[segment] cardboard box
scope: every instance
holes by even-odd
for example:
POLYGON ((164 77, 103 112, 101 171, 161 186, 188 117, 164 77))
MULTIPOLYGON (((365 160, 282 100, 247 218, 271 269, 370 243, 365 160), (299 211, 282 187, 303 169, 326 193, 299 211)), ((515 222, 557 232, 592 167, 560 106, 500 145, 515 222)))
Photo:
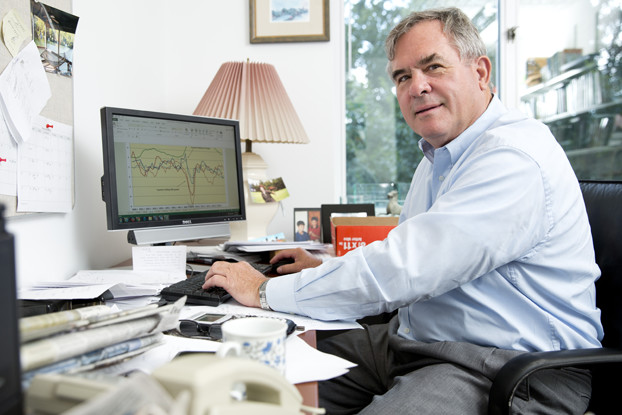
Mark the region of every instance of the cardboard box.
POLYGON ((337 256, 342 256, 347 252, 354 249, 368 244, 374 241, 385 239, 388 234, 398 223, 399 217, 395 216, 379 217, 373 217, 335 217, 331 219, 331 226, 332 242, 337 256))

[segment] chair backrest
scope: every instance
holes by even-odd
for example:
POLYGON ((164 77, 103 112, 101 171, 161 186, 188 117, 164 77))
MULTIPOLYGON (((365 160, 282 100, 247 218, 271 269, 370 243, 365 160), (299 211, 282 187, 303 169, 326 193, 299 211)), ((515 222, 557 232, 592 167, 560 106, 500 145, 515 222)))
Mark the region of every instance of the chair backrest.
MULTIPOLYGON (((601 270, 601 277, 596 283, 596 302, 601 311, 601 320, 604 330, 603 347, 622 348, 622 305, 620 300, 622 296, 622 182, 600 181, 581 181, 580 183, 591 228, 595 251, 596 261, 601 270)), ((612 382, 611 375, 606 366, 597 365, 592 368, 592 395, 589 410, 595 414, 610 413, 611 409, 618 406, 619 382, 612 382)))
POLYGON ((591 228, 597 264, 599 265, 602 274, 596 285, 597 306, 601 309, 601 319, 604 329, 603 346, 622 348, 622 206, 622 182, 606 181, 580 181, 582 191, 591 228))

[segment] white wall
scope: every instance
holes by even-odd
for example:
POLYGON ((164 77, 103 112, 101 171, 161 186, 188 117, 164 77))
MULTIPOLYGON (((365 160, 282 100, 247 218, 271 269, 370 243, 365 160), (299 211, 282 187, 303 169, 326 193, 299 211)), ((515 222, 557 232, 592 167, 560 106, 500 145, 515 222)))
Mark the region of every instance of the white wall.
POLYGON ((284 231, 292 237, 293 207, 311 207, 326 203, 338 203, 343 191, 344 175, 343 124, 344 115, 342 45, 343 1, 331 0, 331 42, 249 44, 249 3, 245 0, 220 1, 216 0, 73 0, 73 13, 80 17, 75 43, 74 82, 75 188, 75 209, 68 214, 40 215, 11 219, 7 228, 16 236, 18 278, 19 286, 42 279, 66 279, 80 269, 96 269, 110 266, 131 257, 131 247, 126 241, 126 233, 106 232, 104 204, 101 199, 100 178, 103 172, 99 110, 102 105, 191 114, 220 66, 224 61, 243 61, 268 62, 275 66, 312 143, 305 145, 256 144, 252 148, 269 164, 268 177, 283 177, 291 196, 282 202, 283 208, 268 228, 269 233, 284 231))

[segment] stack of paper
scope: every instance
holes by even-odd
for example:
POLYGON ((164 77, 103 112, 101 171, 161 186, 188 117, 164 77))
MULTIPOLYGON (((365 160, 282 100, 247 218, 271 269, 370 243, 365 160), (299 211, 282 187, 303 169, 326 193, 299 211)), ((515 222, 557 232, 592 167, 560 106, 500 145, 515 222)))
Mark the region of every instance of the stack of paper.
POLYGON ((62 281, 40 282, 19 290, 18 298, 24 300, 62 300, 95 299, 101 297, 107 290, 115 300, 145 297, 148 303, 153 296, 157 296, 162 288, 185 278, 183 273, 167 271, 145 271, 114 269, 108 270, 82 270, 68 280, 62 281))
POLYGON ((25 388, 32 378, 39 373, 74 373, 92 369, 99 366, 107 365, 143 352, 159 343, 163 337, 162 332, 176 328, 180 312, 185 303, 185 297, 175 303, 160 307, 155 304, 130 310, 117 311, 106 306, 94 306, 30 317, 20 318, 20 339, 22 343, 20 352, 22 376, 25 388))
POLYGON ((312 241, 296 242, 285 242, 273 241, 269 242, 259 241, 232 241, 223 244, 222 249, 225 251, 230 251, 234 252, 238 251, 250 253, 274 251, 297 248, 301 248, 310 251, 316 251, 323 252, 327 250, 328 245, 312 241))

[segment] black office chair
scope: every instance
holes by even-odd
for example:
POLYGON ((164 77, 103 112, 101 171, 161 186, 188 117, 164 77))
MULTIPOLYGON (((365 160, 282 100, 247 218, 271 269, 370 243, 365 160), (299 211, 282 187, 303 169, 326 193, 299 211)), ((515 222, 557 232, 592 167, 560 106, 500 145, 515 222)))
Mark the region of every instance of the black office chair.
POLYGON ((567 367, 588 367, 592 372, 592 397, 588 410, 597 415, 615 413, 620 413, 620 394, 622 383, 622 216, 622 182, 602 181, 581 181, 581 186, 591 227, 597 263, 601 269, 602 274, 596 285, 597 306, 602 310, 601 320, 604 328, 603 348, 526 353, 513 358, 499 371, 492 384, 489 399, 489 415, 509 414, 515 390, 519 384, 531 374, 541 369, 567 367))

